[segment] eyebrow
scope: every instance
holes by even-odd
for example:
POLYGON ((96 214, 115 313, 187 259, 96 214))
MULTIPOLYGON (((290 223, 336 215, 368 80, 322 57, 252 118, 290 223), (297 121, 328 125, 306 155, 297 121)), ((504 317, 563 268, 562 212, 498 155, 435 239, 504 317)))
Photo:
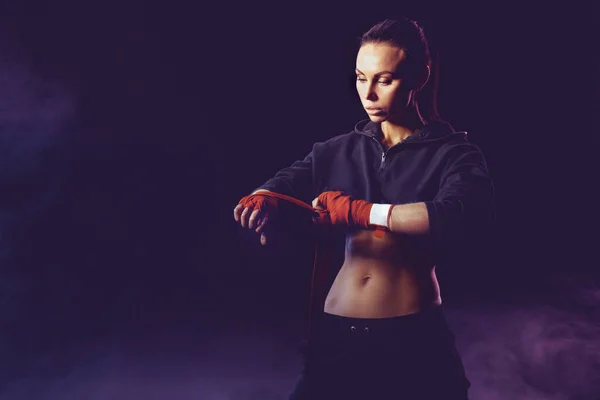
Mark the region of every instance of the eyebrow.
MULTIPOLYGON (((382 74, 386 74, 395 75, 395 72, 393 72, 385 70, 375 74, 375 76, 382 75, 382 74)), ((356 67, 355 71, 359 73, 364 75, 364 73, 358 69, 356 67)))

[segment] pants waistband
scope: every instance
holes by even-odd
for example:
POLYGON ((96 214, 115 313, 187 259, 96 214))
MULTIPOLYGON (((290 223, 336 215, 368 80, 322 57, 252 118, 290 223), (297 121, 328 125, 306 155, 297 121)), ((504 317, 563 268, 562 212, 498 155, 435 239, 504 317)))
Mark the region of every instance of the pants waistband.
POLYGON ((377 337, 388 336, 389 337, 421 335, 431 332, 447 331, 448 329, 442 306, 436 306, 409 315, 387 318, 354 318, 324 313, 319 326, 320 337, 328 337, 335 336, 341 338, 345 337, 349 338, 353 337, 360 338, 377 337))

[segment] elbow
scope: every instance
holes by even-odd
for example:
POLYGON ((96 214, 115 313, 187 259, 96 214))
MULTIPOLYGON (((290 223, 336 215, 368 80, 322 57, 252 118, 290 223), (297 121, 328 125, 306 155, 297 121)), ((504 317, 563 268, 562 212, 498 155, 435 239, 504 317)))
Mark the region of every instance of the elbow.
POLYGON ((472 248, 471 244, 486 237, 486 231, 489 225, 487 216, 491 214, 488 208, 466 203, 463 199, 426 202, 429 218, 429 224, 428 241, 431 248, 437 258, 444 259, 453 258, 458 254, 462 253, 465 249, 472 248))
POLYGON ((467 215, 465 208, 464 202, 459 199, 450 201, 448 200, 425 202, 427 210, 429 225, 428 233, 430 238, 436 242, 443 242, 455 240, 465 235, 465 222, 467 215))

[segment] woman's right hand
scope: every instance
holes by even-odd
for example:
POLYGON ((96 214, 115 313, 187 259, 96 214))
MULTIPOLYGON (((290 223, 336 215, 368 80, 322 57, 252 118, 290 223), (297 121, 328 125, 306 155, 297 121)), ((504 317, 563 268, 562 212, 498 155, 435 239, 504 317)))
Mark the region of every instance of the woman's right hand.
MULTIPOLYGON (((274 215, 277 209, 267 201, 261 201, 260 207, 246 207, 240 202, 234 209, 234 218, 236 222, 240 222, 242 227, 255 230, 255 232, 260 234, 260 241, 262 245, 267 245, 267 236, 265 232, 265 227, 269 219, 269 215, 274 215)), ((252 194, 256 194, 262 192, 268 192, 268 190, 258 190, 252 194)))

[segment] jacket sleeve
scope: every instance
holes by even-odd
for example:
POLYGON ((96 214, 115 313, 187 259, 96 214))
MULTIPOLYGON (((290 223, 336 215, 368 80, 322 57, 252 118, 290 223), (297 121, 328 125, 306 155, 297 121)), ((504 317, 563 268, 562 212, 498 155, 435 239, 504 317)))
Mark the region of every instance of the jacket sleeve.
POLYGON ((433 200, 425 202, 429 218, 429 240, 437 257, 453 257, 477 248, 477 244, 489 239, 495 219, 494 189, 483 154, 476 146, 467 143, 457 146, 450 151, 451 155, 448 160, 442 173, 439 191, 433 200))
POLYGON ((313 174, 314 149, 302 160, 297 160, 290 166, 279 170, 274 176, 259 187, 253 190, 265 189, 290 196, 310 204, 313 198, 313 174))

